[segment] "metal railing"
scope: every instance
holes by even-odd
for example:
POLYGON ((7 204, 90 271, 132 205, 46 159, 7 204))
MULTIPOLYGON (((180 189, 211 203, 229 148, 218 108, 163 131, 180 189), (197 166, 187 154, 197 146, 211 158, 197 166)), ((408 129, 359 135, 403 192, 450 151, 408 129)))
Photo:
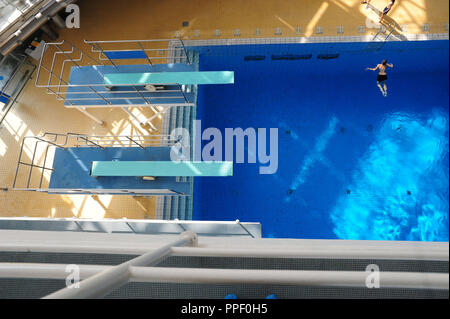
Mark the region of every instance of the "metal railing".
POLYGON ((80 233, 73 232, 68 236, 66 232, 40 231, 0 230, 5 239, 0 244, 0 251, 17 251, 50 253, 113 254, 140 255, 117 266, 99 265, 78 265, 80 281, 67 282, 67 264, 0 263, 0 278, 41 278, 66 280, 67 287, 43 297, 48 299, 59 298, 95 298, 104 296, 130 281, 141 282, 214 284, 221 285, 280 285, 284 286, 370 288, 367 281, 375 274, 364 265, 365 269, 339 270, 331 268, 322 271, 320 264, 327 260, 369 262, 367 266, 391 260, 399 264, 392 270, 378 270, 380 289, 427 289, 445 291, 449 290, 448 272, 423 266, 424 262, 439 263, 448 269, 448 242, 410 242, 388 241, 337 240, 273 239, 261 239, 230 237, 198 237, 194 231, 185 231, 177 236, 124 234, 80 233), (298 260, 305 259, 317 259, 316 269, 245 269, 173 267, 157 266, 169 257, 182 257, 187 258, 204 257, 219 260, 224 257, 254 259, 269 258, 282 264, 286 258, 298 260), (417 266, 405 266, 408 262, 418 262, 417 266))
POLYGON ((133 276, 132 271, 137 269, 133 267, 145 267, 152 266, 171 255, 172 247, 183 246, 197 246, 197 235, 191 231, 185 231, 177 239, 159 248, 154 251, 148 252, 138 257, 117 266, 106 269, 76 284, 78 289, 73 289, 70 286, 46 296, 45 299, 78 298, 96 298, 104 295, 129 281, 133 276))
MULTIPOLYGON (((57 100, 62 100, 67 108, 75 108, 82 112, 102 126, 103 122, 87 112, 86 108, 97 107, 117 107, 121 108, 135 119, 139 120, 129 111, 130 107, 137 106, 150 107, 155 114, 159 115, 162 111, 156 109, 156 106, 162 107, 179 106, 194 106, 187 98, 185 92, 185 87, 177 83, 156 84, 162 89, 148 91, 144 85, 129 85, 129 84, 109 86, 104 83, 105 67, 111 66, 117 68, 121 65, 142 65, 143 61, 150 66, 155 64, 155 58, 160 63, 190 63, 186 48, 181 40, 163 40, 91 41, 85 41, 91 48, 92 53, 98 54, 98 58, 93 57, 66 40, 52 43, 45 43, 40 59, 35 83, 37 87, 45 88, 47 94, 55 95, 57 100), (91 65, 93 72, 97 72, 97 78, 87 83, 74 83, 70 78, 72 68, 80 69, 91 65), (108 56, 108 52, 131 52, 128 46, 136 43, 145 55, 144 59, 119 59, 120 63, 108 56), (148 48, 148 44, 155 44, 167 43, 168 47, 155 49, 148 48), (147 52, 163 52, 165 56, 154 56, 147 52), (174 59, 174 52, 182 52, 182 58, 174 59), (115 45, 115 49, 105 49, 107 45, 115 45), (172 99, 171 103, 161 103, 165 99, 172 99)), ((155 127, 151 125, 151 121, 141 122, 141 126, 149 123, 155 131, 155 127)))
MULTIPOLYGON (((13 189, 18 190, 48 192, 48 188, 51 174, 54 171, 52 158, 56 148, 65 149, 75 147, 94 147, 103 149, 111 147, 138 147, 144 149, 150 147, 166 147, 181 143, 181 139, 175 139, 169 135, 126 135, 116 136, 100 135, 96 136, 73 133, 62 134, 52 133, 45 133, 40 136, 25 136, 22 142, 15 174, 13 182, 13 189), (28 161, 24 154, 28 151, 28 161)), ((88 192, 85 190, 73 190, 74 193, 83 193, 88 192)), ((122 193, 134 193, 131 191, 119 191, 122 193)))
POLYGON ((149 66, 152 66, 153 64, 162 60, 168 63, 176 63, 174 62, 191 64, 188 54, 183 41, 175 38, 176 39, 163 39, 141 40, 121 40, 99 41, 90 41, 84 40, 85 43, 91 45, 91 52, 98 54, 98 59, 101 61, 108 61, 112 66, 117 67, 121 59, 115 59, 108 56, 108 53, 115 52, 122 52, 124 53, 133 51, 134 52, 138 51, 142 52, 149 66), (176 56, 176 52, 182 52, 182 56, 176 56), (166 44, 168 47, 161 47, 161 44, 166 44), (173 60, 177 57, 178 61, 173 60))

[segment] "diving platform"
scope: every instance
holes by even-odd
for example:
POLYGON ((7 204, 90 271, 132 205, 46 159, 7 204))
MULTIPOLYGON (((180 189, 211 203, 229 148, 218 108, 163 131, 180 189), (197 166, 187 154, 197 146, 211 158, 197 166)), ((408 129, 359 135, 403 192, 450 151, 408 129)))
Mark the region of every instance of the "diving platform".
POLYGON ((195 85, 187 86, 176 82, 166 83, 156 88, 151 85, 107 85, 104 81, 105 74, 154 73, 183 72, 196 72, 196 66, 191 63, 193 53, 187 51, 181 39, 158 39, 156 40, 123 40, 101 41, 84 41, 91 49, 89 54, 68 41, 45 43, 39 63, 35 85, 44 88, 47 94, 55 95, 57 100, 63 101, 65 107, 77 109, 100 125, 104 125, 104 121, 89 112, 88 108, 122 108, 126 113, 143 127, 151 131, 158 131, 152 122, 155 118, 160 117, 171 107, 193 107, 195 103, 195 85), (138 116, 130 109, 134 107, 146 107, 152 111, 153 115, 146 119, 138 116))
POLYGON ((161 177, 178 176, 182 177, 207 176, 221 177, 233 175, 233 162, 199 162, 183 161, 179 162, 169 161, 93 161, 91 169, 91 176, 144 176, 161 177))
MULTIPOLYGON (((146 106, 154 105, 163 106, 193 106, 195 102, 195 98, 193 92, 184 92, 180 86, 184 83, 178 83, 174 81, 158 82, 158 84, 165 84, 163 90, 155 91, 150 91, 145 88, 145 84, 138 84, 121 83, 108 84, 106 77, 115 76, 121 78, 127 78, 136 74, 149 74, 191 73, 195 73, 192 65, 177 63, 172 64, 136 65, 121 65, 113 66, 109 65, 72 67, 70 73, 69 82, 65 96, 64 105, 69 108, 86 107, 105 107, 146 106)), ((168 80, 172 76, 166 76, 168 80)))
POLYGON ((177 83, 181 85, 221 84, 234 84, 234 71, 212 71, 176 72, 172 70, 172 72, 162 72, 156 73, 152 72, 140 73, 123 73, 105 74, 104 83, 108 85, 134 85, 157 84, 177 83))
POLYGON ((59 148, 55 150, 54 158, 52 168, 53 170, 49 184, 49 193, 57 194, 74 192, 82 194, 100 193, 105 194, 129 194, 164 195, 190 195, 191 190, 189 182, 178 182, 175 176, 161 176, 152 181, 142 179, 136 175, 96 176, 91 176, 91 166, 93 162, 102 161, 112 161, 116 160, 128 162, 131 161, 170 161, 170 147, 154 147, 148 148, 126 147, 107 147, 103 148, 91 147, 71 147, 66 149, 59 148))
POLYGON ((18 190, 42 192, 53 194, 117 194, 147 196, 156 195, 192 195, 192 180, 175 176, 159 176, 154 179, 147 176, 91 176, 91 169, 92 163, 98 161, 122 161, 127 162, 131 161, 170 162, 173 145, 180 145, 179 139, 168 135, 132 135, 114 136, 106 135, 91 136, 74 133, 61 134, 53 133, 46 133, 39 136, 28 136, 23 139, 13 183, 13 189, 18 190), (27 150, 31 150, 33 157, 25 156, 27 150))

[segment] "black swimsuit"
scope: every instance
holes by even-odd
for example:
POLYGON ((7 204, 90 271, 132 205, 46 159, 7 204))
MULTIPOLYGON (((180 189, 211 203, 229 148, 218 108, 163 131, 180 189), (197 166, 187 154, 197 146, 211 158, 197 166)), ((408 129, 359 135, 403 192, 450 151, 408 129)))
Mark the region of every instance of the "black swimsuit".
POLYGON ((386 74, 384 75, 378 74, 377 79, 378 82, 382 82, 387 80, 387 76, 386 74))

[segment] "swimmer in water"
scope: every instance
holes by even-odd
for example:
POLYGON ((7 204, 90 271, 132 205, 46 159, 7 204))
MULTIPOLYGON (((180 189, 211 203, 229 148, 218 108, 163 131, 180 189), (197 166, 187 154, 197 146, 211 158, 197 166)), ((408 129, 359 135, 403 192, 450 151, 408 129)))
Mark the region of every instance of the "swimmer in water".
MULTIPOLYGON (((381 22, 384 17, 390 12, 392 8, 395 3, 395 0, 391 0, 387 6, 386 6, 382 12, 380 12, 380 18, 379 22, 381 22)), ((362 1, 361 4, 370 4, 370 1, 372 0, 365 0, 367 1, 362 1)))
POLYGON ((376 71, 378 69, 380 70, 378 75, 377 78, 377 85, 382 93, 384 97, 387 97, 387 88, 386 83, 387 77, 386 70, 388 67, 393 68, 393 64, 391 64, 387 63, 387 60, 383 60, 381 64, 379 64, 374 68, 366 68, 366 70, 376 71))

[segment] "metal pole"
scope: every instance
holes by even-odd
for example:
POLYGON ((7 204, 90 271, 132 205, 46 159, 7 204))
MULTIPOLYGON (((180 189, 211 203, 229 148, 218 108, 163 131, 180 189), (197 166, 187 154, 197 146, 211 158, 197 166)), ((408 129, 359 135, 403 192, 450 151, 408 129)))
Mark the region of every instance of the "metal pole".
POLYGON ((123 110, 133 118, 140 123, 141 123, 141 122, 138 117, 131 112, 128 107, 122 107, 123 110))
POLYGON ((107 54, 105 54, 103 48, 101 48, 101 46, 97 43, 94 44, 100 49, 100 52, 99 59, 101 59, 101 55, 104 55, 115 68, 117 68, 117 66, 107 54))
POLYGON ((104 147, 99 144, 98 144, 94 142, 93 142, 86 137, 81 135, 70 133, 67 134, 74 135, 78 138, 76 139, 80 138, 86 142, 86 146, 87 145, 88 145, 87 143, 90 143, 94 145, 103 149, 105 149, 104 147))
POLYGON ((329 246, 313 246, 295 247, 296 248, 287 246, 274 248, 273 246, 267 246, 263 249, 260 247, 241 247, 237 248, 215 247, 192 248, 188 250, 182 247, 175 247, 173 249, 173 256, 232 257, 279 258, 328 258, 351 259, 375 259, 398 260, 439 260, 448 261, 448 251, 443 251, 426 248, 412 247, 406 247, 402 248, 394 247, 361 247, 329 246))
MULTIPOLYGON (((129 268, 130 276, 130 281, 137 282, 191 283, 224 284, 267 284, 272 285, 277 284, 281 285, 358 287, 367 288, 366 283, 368 273, 360 271, 320 271, 286 270, 263 270, 229 269, 181 268, 157 267, 137 267, 133 266, 129 268)), ((391 272, 379 272, 380 288, 434 289, 445 290, 449 289, 448 273, 391 272)), ((0 263, 0 278, 22 278, 63 279, 67 277, 66 269, 67 265, 63 264, 19 263, 0 263)), ((115 266, 97 265, 79 265, 80 273, 80 279, 85 279, 110 270, 115 266)))
POLYGON ((27 137, 25 137, 22 141, 20 150, 18 163, 17 165, 15 174, 13 184, 13 189, 15 188, 18 174, 19 168, 21 161, 21 159, 23 151, 25 141, 27 137))
POLYGON ((181 92, 183 97, 185 101, 185 103, 188 103, 189 102, 186 97, 184 93, 181 85, 177 83, 178 86, 180 91, 181 92))
MULTIPOLYGON (((366 283, 369 273, 362 271, 316 271, 280 270, 240 269, 218 269, 196 268, 142 267, 130 267, 131 281, 146 282, 185 283, 218 284, 255 284, 278 285, 313 286, 323 286, 358 287, 367 288, 366 283)), ((448 273, 422 273, 400 272, 380 272, 380 288, 402 288, 425 289, 440 289, 449 290, 448 273)))
POLYGON ((171 247, 190 245, 197 246, 197 235, 191 231, 183 233, 174 241, 154 251, 152 251, 124 263, 106 270, 78 283, 79 287, 74 289, 74 287, 70 286, 44 297, 44 299, 78 298, 95 298, 103 296, 107 294, 111 291, 121 286, 127 282, 131 276, 130 267, 134 266, 138 267, 151 266, 168 257, 171 253, 171 247))
POLYGON ((240 225, 246 232, 250 237, 254 238, 254 236, 250 231, 249 232, 247 228, 242 225, 238 219, 236 220, 236 224, 240 225))
MULTIPOLYGON (((110 102, 100 94, 93 88, 91 87, 93 86, 88 86, 93 92, 106 102, 106 104, 111 105, 112 103, 110 102)), ((73 99, 71 100, 75 100, 77 99, 73 99)))
POLYGON ((76 109, 83 113, 99 124, 103 126, 104 125, 104 121, 102 121, 98 119, 94 116, 89 113, 88 113, 84 107, 76 107, 76 109))
POLYGON ((142 145, 138 143, 133 139, 128 136, 126 138, 128 139, 132 142, 139 146, 140 148, 145 149, 142 145))
POLYGON ((148 61, 150 66, 151 66, 153 65, 150 59, 147 55, 144 49, 140 43, 139 40, 137 43, 142 50, 146 57, 147 61, 148 61))
POLYGON ((32 172, 34 165, 34 161, 36 154, 37 146, 39 142, 38 140, 35 144, 33 154, 31 161, 30 169, 28 177, 27 186, 28 189, 31 181, 32 172))
MULTIPOLYGON (((62 53, 73 63, 79 68, 81 68, 80 65, 77 64, 67 53, 67 52, 62 50, 59 45, 55 44, 55 45, 61 53, 62 53)), ((72 52, 69 53, 73 53, 73 49, 72 52)))
POLYGON ((47 157, 48 152, 50 145, 47 145, 46 149, 45 154, 43 165, 43 167, 40 180, 39 187, 40 188, 42 188, 43 177, 45 173, 45 169, 47 157))
POLYGON ((186 56, 187 62, 188 64, 192 64, 190 62, 190 60, 188 56, 187 51, 182 40, 180 38, 179 40, 181 43, 186 56))
POLYGON ((145 97, 139 89, 135 86, 132 87, 137 91, 140 96, 144 101, 146 104, 150 104, 150 103, 145 97))

